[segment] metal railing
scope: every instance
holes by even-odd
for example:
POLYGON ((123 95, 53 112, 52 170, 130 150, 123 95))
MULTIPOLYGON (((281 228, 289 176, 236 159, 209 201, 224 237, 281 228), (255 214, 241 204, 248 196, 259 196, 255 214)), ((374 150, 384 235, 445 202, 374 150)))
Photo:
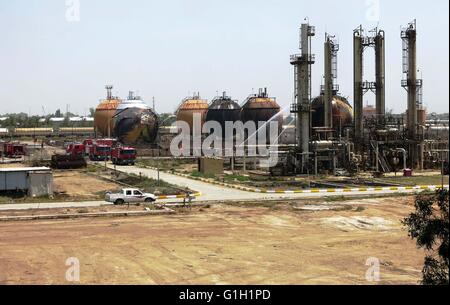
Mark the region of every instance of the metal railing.
POLYGON ((315 63, 315 54, 309 54, 305 55, 301 54, 295 54, 290 56, 290 60, 292 64, 301 62, 305 62, 309 64, 311 64, 315 63))

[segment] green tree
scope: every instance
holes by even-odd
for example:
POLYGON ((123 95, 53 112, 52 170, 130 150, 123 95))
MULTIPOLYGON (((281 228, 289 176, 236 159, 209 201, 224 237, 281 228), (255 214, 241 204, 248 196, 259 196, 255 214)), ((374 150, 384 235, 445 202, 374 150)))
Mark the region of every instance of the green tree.
POLYGON ((416 241, 418 247, 426 249, 430 254, 425 257, 424 266, 422 271, 423 277, 422 284, 427 285, 449 285, 449 190, 442 189, 433 194, 417 195, 415 202, 415 207, 416 211, 406 218, 403 222, 408 228, 410 237, 416 241))

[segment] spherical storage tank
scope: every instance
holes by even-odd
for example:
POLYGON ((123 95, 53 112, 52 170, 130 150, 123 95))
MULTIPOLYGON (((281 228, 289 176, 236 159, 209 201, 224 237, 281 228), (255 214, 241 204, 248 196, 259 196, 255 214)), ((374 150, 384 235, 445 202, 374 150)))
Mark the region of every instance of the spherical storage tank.
MULTIPOLYGON (((249 121, 253 121, 258 129, 259 122, 267 122, 269 121, 278 123, 278 134, 280 134, 282 129, 283 119, 283 115, 279 112, 281 111, 280 107, 277 103, 275 98, 268 97, 266 88, 265 90, 260 89, 258 94, 255 94, 248 97, 246 101, 242 107, 241 114, 241 120, 245 123, 249 121)), ((267 124, 267 131, 266 138, 269 142, 269 124, 267 124)))
MULTIPOLYGON (((332 103, 333 129, 339 129, 339 127, 351 126, 353 122, 353 110, 347 99, 341 96, 334 96, 332 103)), ((313 99, 311 107, 312 109, 312 127, 324 127, 324 96, 322 95, 313 99)))
POLYGON ((106 86, 107 92, 107 98, 101 101, 97 107, 94 114, 94 126, 96 131, 101 135, 105 137, 113 136, 114 130, 114 116, 116 112, 117 107, 122 101, 117 97, 112 96, 112 86, 106 86))
POLYGON ((138 97, 133 96, 133 92, 130 92, 128 99, 119 104, 116 110, 115 117, 114 135, 124 144, 151 143, 155 141, 158 130, 158 117, 156 113, 138 97))
POLYGON ((181 121, 186 122, 189 126, 191 135, 193 133, 194 115, 199 115, 200 119, 201 126, 198 128, 202 128, 204 123, 206 119, 206 114, 208 110, 208 104, 207 100, 204 100, 200 98, 199 94, 192 97, 188 97, 184 99, 179 107, 176 112, 177 121, 181 121))
POLYGON ((211 121, 215 121, 219 123, 222 129, 222 137, 225 138, 226 134, 226 122, 231 122, 233 123, 240 120, 241 108, 239 104, 226 95, 224 91, 223 96, 217 97, 213 99, 208 109, 206 116, 206 122, 211 121))

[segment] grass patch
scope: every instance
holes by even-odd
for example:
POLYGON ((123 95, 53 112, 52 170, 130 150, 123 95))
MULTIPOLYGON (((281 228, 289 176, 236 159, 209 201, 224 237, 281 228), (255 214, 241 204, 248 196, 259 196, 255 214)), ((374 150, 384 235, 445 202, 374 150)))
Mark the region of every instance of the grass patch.
POLYGON ((174 195, 181 194, 182 190, 171 184, 163 180, 158 180, 142 176, 132 174, 124 175, 116 179, 120 182, 142 190, 146 192, 164 195, 174 195))
POLYGON ((251 179, 247 176, 240 175, 234 174, 230 174, 232 175, 226 175, 224 176, 224 180, 227 182, 247 182, 251 179))
POLYGON ((101 170, 99 166, 92 164, 88 164, 85 170, 88 173, 96 173, 100 171, 101 170))
POLYGON ((204 174, 196 170, 194 172, 193 170, 190 174, 191 177, 198 178, 215 179, 216 179, 215 175, 208 174, 204 174))
MULTIPOLYGON (((69 202, 67 201, 73 202, 91 200, 97 200, 95 198, 87 199, 82 199, 72 198, 64 194, 55 193, 54 196, 50 196, 30 197, 25 194, 13 194, 4 196, 0 196, 0 204, 15 204, 38 203, 42 203, 63 202, 69 202)), ((102 193, 98 200, 102 200, 104 193, 102 193)))
POLYGON ((167 171, 171 171, 176 169, 185 164, 193 164, 193 160, 173 159, 158 159, 157 158, 153 159, 137 160, 137 166, 159 168, 160 170, 167 171))
MULTIPOLYGON (((440 175, 435 175, 431 176, 421 176, 405 177, 401 176, 393 177, 388 177, 378 178, 374 180, 376 181, 380 181, 380 182, 396 184, 404 186, 428 185, 441 185, 442 181, 442 176, 440 175)), ((444 176, 444 184, 449 184, 449 178, 448 176, 444 176)))
POLYGON ((4 196, 0 196, 0 204, 4 204, 11 203, 12 199, 11 201, 11 198, 4 196))

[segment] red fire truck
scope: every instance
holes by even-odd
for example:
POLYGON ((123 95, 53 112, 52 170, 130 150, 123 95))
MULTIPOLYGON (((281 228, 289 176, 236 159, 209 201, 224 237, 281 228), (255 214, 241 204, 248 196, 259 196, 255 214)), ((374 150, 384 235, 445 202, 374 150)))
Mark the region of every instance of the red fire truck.
POLYGON ((96 139, 94 142, 100 145, 105 145, 111 147, 113 147, 117 145, 117 141, 116 139, 112 139, 106 138, 104 139, 96 139))
POLYGON ((111 159, 113 164, 122 165, 134 165, 135 163, 137 153, 135 148, 131 147, 126 147, 122 146, 121 148, 120 146, 118 147, 113 148, 111 155, 111 159))
POLYGON ((89 146, 89 159, 92 161, 106 161, 110 159, 111 155, 111 150, 112 150, 111 146, 102 144, 95 143, 89 146))
POLYGON ((4 157, 11 158, 20 158, 20 157, 25 155, 26 153, 26 149, 25 145, 18 143, 11 142, 7 142, 3 144, 3 150, 2 152, 4 157))
POLYGON ((85 146, 85 154, 88 156, 90 156, 92 150, 92 146, 96 145, 101 146, 101 147, 106 146, 110 148, 111 151, 113 147, 117 145, 117 140, 115 139, 111 139, 105 138, 107 139, 87 139, 83 141, 83 143, 85 146))
POLYGON ((67 145, 66 152, 73 155, 80 155, 84 156, 85 152, 85 145, 81 143, 71 143, 67 145))

